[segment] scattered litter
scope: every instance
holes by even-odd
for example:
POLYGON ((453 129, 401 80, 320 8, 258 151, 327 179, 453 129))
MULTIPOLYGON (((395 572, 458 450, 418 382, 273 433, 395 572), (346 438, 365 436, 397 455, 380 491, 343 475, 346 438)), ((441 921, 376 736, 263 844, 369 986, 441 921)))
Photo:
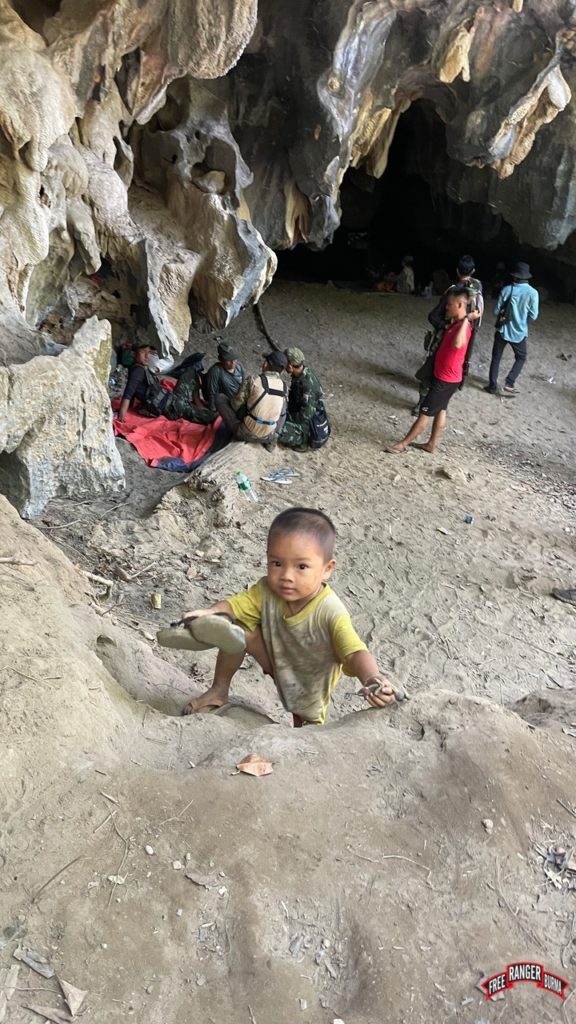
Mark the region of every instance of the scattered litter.
POLYGON ((556 382, 554 377, 549 377, 551 378, 546 378, 548 384, 555 384, 556 382))
POLYGON ((562 844, 556 844, 548 847, 534 846, 535 852, 542 858, 545 877, 559 890, 565 888, 571 891, 576 891, 576 858, 574 849, 567 850, 562 844))
POLYGON ((227 886, 221 886, 218 890, 218 895, 222 897, 222 896, 226 895, 228 891, 226 887, 227 886))
POLYGON ((294 958, 298 957, 301 951, 304 939, 304 935, 295 935, 291 940, 288 948, 290 953, 294 958))
POLYGON ((464 518, 465 523, 471 526, 474 522, 474 516, 471 514, 467 513, 464 518))
POLYGON ((303 1011, 307 1009, 308 1008, 308 1004, 306 999, 301 998, 299 999, 300 1009, 303 1011))
POLYGON ((112 796, 108 794, 103 791, 99 791, 101 796, 102 796, 106 799, 115 804, 118 804, 118 800, 112 796))
POLYGON ((153 847, 150 845, 145 845, 144 849, 147 855, 152 856, 153 856, 155 852, 153 847))
POLYGON ((333 1024, 345 1024, 345 1022, 340 1018, 336 1018, 333 1020, 333 1024))
POLYGON ((69 1024, 73 1021, 73 1017, 68 1013, 52 1007, 45 1007, 28 1005, 25 1008, 37 1014, 47 1020, 54 1022, 57 1024, 69 1024))
POLYGON ((63 993, 64 998, 73 1017, 80 1011, 84 1003, 88 991, 79 989, 62 979, 58 978, 59 983, 63 993))
POLYGON ((149 599, 151 607, 158 610, 162 608, 162 594, 159 592, 152 592, 149 599))
POLYGON ((117 875, 110 875, 107 880, 116 885, 124 885, 126 880, 125 876, 117 875))
POLYGON ((338 973, 336 969, 330 960, 327 958, 323 961, 326 968, 332 979, 336 979, 338 977, 338 973))
POLYGON ((183 913, 183 912, 182 908, 178 908, 175 915, 181 917, 183 913))
POLYGON ((437 531, 446 536, 450 536, 450 535, 449 531, 445 528, 443 527, 439 527, 438 526, 437 531))
POLYGON ((256 753, 251 753, 235 766, 239 771, 257 777, 271 774, 273 771, 272 763, 256 753))
POLYGON ((205 976, 203 975, 198 975, 196 979, 196 985, 200 987, 204 986, 205 985, 207 980, 205 976))
POLYGON ((564 727, 563 726, 562 731, 563 733, 570 736, 574 738, 576 738, 576 730, 572 728, 564 727))
POLYGON ((494 823, 492 819, 487 818, 482 820, 482 824, 485 830, 488 834, 492 834, 494 827, 494 823))
POLYGON ((172 865, 173 869, 178 871, 182 870, 183 866, 182 862, 179 860, 173 860, 172 865))
POLYGON ((13 953, 14 958, 24 963, 36 972, 47 979, 53 977, 56 972, 46 957, 34 950, 18 946, 13 953))
POLYGON ((8 970, 0 970, 0 1024, 5 1021, 8 1005, 7 1005, 16 990, 18 975, 20 969, 18 965, 14 965, 8 970))
POLYGON ((290 468, 281 468, 283 469, 277 469, 264 476, 260 478, 264 481, 271 482, 278 484, 290 484, 294 478, 299 476, 298 472, 290 468))

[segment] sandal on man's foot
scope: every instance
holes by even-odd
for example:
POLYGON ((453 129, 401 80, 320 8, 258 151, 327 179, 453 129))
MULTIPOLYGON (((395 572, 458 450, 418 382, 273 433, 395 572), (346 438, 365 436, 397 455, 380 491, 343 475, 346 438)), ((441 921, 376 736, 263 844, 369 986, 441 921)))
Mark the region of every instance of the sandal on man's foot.
POLYGON ((504 385, 502 392, 505 396, 517 396, 519 393, 517 389, 514 386, 504 385))
POLYGON ((156 635, 158 643, 166 647, 199 651, 217 648, 227 654, 238 654, 246 649, 246 640, 244 630, 230 619, 227 615, 219 613, 186 619, 186 627, 181 623, 166 629, 159 630, 156 635))

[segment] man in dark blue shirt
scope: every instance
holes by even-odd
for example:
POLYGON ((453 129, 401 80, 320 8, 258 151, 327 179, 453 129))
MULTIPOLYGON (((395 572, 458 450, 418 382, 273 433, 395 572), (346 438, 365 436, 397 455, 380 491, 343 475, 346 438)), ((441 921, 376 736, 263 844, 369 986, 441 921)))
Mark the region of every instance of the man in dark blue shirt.
POLYGON ((218 360, 207 372, 204 383, 204 393, 211 411, 216 413, 216 398, 218 394, 223 394, 229 401, 236 396, 245 377, 245 371, 238 358, 238 353, 228 342, 221 342, 218 346, 218 360))

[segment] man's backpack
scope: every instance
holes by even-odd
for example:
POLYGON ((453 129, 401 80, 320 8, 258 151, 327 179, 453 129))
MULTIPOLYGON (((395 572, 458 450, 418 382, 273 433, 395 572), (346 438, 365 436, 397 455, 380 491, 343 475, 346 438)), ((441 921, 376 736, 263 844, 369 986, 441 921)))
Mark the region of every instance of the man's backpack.
POLYGON ((320 401, 316 411, 310 422, 309 429, 308 444, 311 449, 316 450, 322 447, 327 441, 331 434, 331 427, 323 401, 320 401))
POLYGON ((510 293, 500 309, 495 323, 495 327, 497 331, 508 323, 511 317, 513 290, 514 285, 510 285, 510 293))
POLYGON ((156 416, 162 415, 170 393, 162 387, 156 375, 146 367, 145 371, 147 388, 143 402, 144 408, 149 412, 156 416))

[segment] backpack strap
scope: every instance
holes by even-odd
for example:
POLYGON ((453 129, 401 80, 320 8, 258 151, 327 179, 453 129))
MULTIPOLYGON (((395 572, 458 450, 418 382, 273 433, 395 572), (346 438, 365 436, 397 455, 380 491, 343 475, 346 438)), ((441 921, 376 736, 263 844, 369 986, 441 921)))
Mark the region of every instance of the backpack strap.
POLYGON ((260 374, 259 379, 263 390, 256 400, 252 405, 247 407, 246 414, 256 422, 263 425, 274 426, 277 421, 265 421, 253 415, 253 411, 262 399, 267 395, 271 395, 285 398, 286 394, 285 386, 283 385, 281 390, 276 389, 269 386, 267 378, 264 374, 260 374))

